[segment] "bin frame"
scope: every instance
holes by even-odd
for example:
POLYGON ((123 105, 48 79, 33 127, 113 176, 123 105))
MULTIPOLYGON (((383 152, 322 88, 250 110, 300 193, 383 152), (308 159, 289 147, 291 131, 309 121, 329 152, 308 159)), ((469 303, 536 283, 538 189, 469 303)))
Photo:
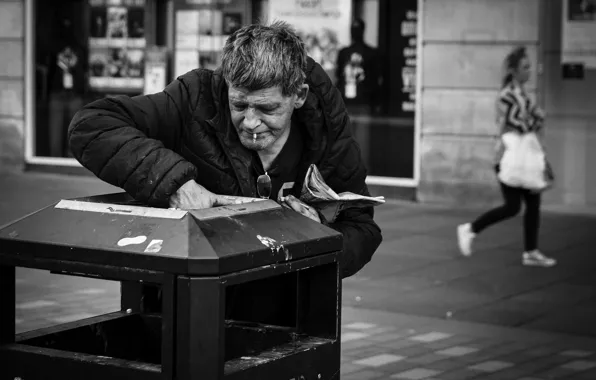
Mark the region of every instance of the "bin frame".
MULTIPOLYGON (((258 366, 249 371, 225 371, 224 353, 225 345, 225 287, 231 285, 298 271, 331 263, 334 268, 333 289, 329 289, 335 294, 335 337, 315 349, 296 353, 267 364, 267 372, 276 377, 275 372, 286 370, 290 359, 303 363, 299 367, 318 362, 323 367, 316 379, 339 379, 340 358, 341 298, 341 280, 337 258, 337 251, 268 266, 215 276, 193 276, 148 270, 17 255, 0 252, 0 367, 17 362, 39 363, 28 368, 28 376, 24 376, 23 380, 42 379, 66 370, 74 375, 60 375, 63 380, 80 379, 80 374, 85 373, 86 380, 105 379, 135 379, 188 380, 200 378, 241 380, 254 378, 254 373, 259 373, 258 366), (130 313, 142 313, 141 292, 123 291, 121 304, 124 311, 117 312, 15 335, 15 315, 16 297, 15 293, 16 267, 21 267, 63 272, 108 280, 159 284, 162 288, 162 325, 161 366, 153 364, 32 346, 18 343, 34 336, 39 336, 129 315, 125 310, 130 309, 130 313), (211 349, 201 351, 200 344, 208 344, 211 349), (211 327, 207 328, 197 327, 204 324, 211 327)), ((310 379, 311 374, 296 372, 294 379, 310 379)))

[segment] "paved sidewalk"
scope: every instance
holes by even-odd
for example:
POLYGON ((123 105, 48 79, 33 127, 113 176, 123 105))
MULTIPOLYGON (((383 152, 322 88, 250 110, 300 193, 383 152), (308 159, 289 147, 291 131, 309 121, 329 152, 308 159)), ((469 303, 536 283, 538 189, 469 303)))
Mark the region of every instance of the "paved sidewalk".
MULTIPOLYGON (((560 260, 556 268, 527 268, 520 265, 522 227, 520 218, 496 226, 478 238, 475 255, 465 260, 456 253, 455 226, 476 216, 481 210, 459 209, 397 202, 377 209, 377 219, 383 230, 384 242, 372 261, 359 274, 343 281, 342 379, 423 379, 432 380, 497 379, 501 380, 596 379, 596 301, 595 252, 592 248, 596 242, 596 218, 567 213, 546 212, 543 217, 541 241, 545 251, 560 260)), ((17 330, 23 331, 101 314, 119 308, 119 284, 112 282, 55 275, 41 271, 19 269, 17 273, 17 330)), ((49 175, 0 175, 0 225, 62 199, 111 192, 118 190, 95 179, 49 175)))
POLYGON ((419 317, 396 313, 380 312, 344 307, 344 323, 342 329, 342 380, 383 379, 405 379, 464 380, 468 379, 501 380, 596 379, 596 340, 557 334, 527 331, 516 328, 499 327, 475 323, 419 317))
POLYGON ((354 277, 344 280, 344 305, 372 309, 443 318, 448 315, 452 319, 583 335, 596 335, 596 265, 596 217, 552 213, 543 213, 540 243, 544 252, 558 259, 559 263, 555 268, 529 268, 521 265, 522 239, 523 230, 521 217, 505 222, 486 231, 476 239, 474 256, 465 259, 459 255, 456 246, 455 225, 471 220, 483 210, 460 210, 414 205, 379 207, 376 217, 383 230, 384 242, 372 261, 354 277))
MULTIPOLYGON (((400 313, 364 309, 345 306, 342 310, 342 380, 393 379, 462 380, 469 379, 524 380, 568 379, 591 380, 596 379, 596 339, 560 334, 427 317, 416 316, 400 313)), ((69 322, 119 310, 119 284, 114 282, 57 275, 43 271, 19 269, 17 273, 17 328, 18 332, 69 322)))

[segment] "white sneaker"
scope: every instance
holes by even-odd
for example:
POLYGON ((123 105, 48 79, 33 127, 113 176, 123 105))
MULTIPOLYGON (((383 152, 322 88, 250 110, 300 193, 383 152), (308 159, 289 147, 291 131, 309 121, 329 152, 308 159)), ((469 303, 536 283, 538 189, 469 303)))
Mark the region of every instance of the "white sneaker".
POLYGON ((556 259, 548 257, 543 254, 537 250, 529 252, 524 252, 522 257, 522 261, 523 265, 530 266, 551 267, 557 264, 556 259))
POLYGON ((470 256, 472 253, 472 243, 476 235, 476 234, 472 232, 471 225, 470 223, 466 223, 458 226, 457 231, 458 243, 460 251, 463 256, 470 256))

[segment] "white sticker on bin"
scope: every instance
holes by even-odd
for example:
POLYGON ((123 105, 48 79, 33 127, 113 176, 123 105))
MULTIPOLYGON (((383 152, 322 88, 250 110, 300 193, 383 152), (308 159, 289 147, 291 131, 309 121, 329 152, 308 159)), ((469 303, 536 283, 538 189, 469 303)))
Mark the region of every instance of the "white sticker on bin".
POLYGON ((61 200, 54 208, 70 210, 92 212, 146 217, 168 219, 182 219, 188 212, 184 210, 165 209, 139 206, 120 205, 118 204, 102 203, 79 201, 71 200, 61 200))
POLYGON ((119 240, 117 244, 118 246, 122 247, 130 245, 136 245, 144 243, 147 239, 147 237, 143 235, 139 235, 141 236, 131 237, 126 237, 119 240))
POLYGON ((158 253, 162 248, 163 240, 159 239, 153 239, 149 244, 144 251, 146 253, 158 253))

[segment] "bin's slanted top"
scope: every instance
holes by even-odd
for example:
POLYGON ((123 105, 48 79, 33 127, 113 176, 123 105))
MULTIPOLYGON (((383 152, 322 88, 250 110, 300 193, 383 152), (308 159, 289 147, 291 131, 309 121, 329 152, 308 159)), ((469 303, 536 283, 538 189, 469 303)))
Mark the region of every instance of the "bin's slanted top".
POLYGON ((68 200, 63 200, 6 226, 0 230, 0 255, 5 254, 97 264, 161 271, 175 274, 209 275, 230 273, 342 250, 342 237, 340 233, 269 200, 238 205, 191 211, 151 208, 142 206, 125 193, 118 193, 68 200))

